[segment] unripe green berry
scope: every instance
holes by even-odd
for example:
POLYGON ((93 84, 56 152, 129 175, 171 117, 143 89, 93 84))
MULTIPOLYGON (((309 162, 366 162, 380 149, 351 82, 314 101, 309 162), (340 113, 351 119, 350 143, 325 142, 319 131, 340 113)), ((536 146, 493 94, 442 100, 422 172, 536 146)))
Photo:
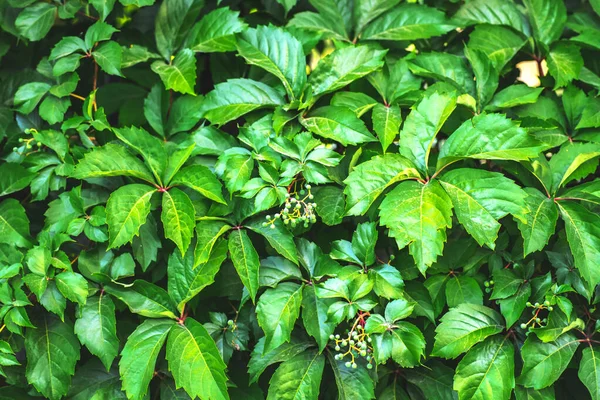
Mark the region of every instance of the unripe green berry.
POLYGON ((490 280, 489 283, 490 285, 494 285, 494 281, 492 280, 490 280))
POLYGON ((336 351, 340 351, 341 350, 340 346, 336 346, 335 349, 336 351))
POLYGON ((544 302, 544 306, 548 307, 549 305, 550 307, 550 302, 547 300, 544 302))
POLYGON ((335 337, 335 339, 340 339, 340 335, 338 334, 336 334, 335 337))
POLYGON ((352 363, 352 368, 355 369, 357 368, 357 364, 356 363, 352 363))
POLYGON ((234 321, 230 319, 230 320, 227 321, 227 323, 229 326, 233 326, 234 325, 234 321))
POLYGON ((521 329, 526 329, 527 328, 527 324, 523 323, 520 325, 521 329))
POLYGON ((370 369, 374 368, 373 367, 372 364, 367 364, 367 368, 370 369))
POLYGON ((329 337, 330 340, 333 340, 335 337, 332 333, 329 337))
POLYGON ((490 285, 488 281, 484 281, 484 285, 487 289, 490 285))
POLYGON ((349 368, 352 366, 352 363, 348 361, 348 362, 345 363, 345 365, 348 369, 349 368))
POLYGON ((548 311, 553 311, 553 307, 551 305, 549 308, 548 306, 548 311))

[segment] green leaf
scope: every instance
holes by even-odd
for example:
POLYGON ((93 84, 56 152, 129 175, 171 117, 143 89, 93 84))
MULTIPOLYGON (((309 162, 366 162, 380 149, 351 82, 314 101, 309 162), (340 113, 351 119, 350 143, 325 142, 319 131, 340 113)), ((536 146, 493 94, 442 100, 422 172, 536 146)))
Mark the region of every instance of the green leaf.
POLYGON ((298 265, 298 260, 297 251, 293 236, 283 223, 279 221, 272 223, 276 227, 264 226, 262 225, 263 221, 262 219, 251 222, 248 226, 249 229, 263 236, 276 251, 287 259, 298 265))
POLYGON ((208 261, 215 245, 218 239, 226 232, 231 229, 231 226, 221 221, 213 221, 207 220, 205 221, 200 221, 196 226, 196 244, 194 252, 194 258, 193 267, 195 268, 199 265, 208 261))
POLYGON ((48 248, 40 246, 35 246, 27 251, 25 260, 28 268, 31 272, 37 275, 46 277, 47 272, 49 267, 51 263, 51 258, 52 256, 50 251, 48 248))
POLYGON ((369 374, 367 369, 362 366, 355 369, 345 367, 345 360, 334 360, 332 353, 328 352, 328 358, 333 371, 338 391, 338 400, 368 400, 375 399, 374 386, 373 380, 369 374))
POLYGON ((156 61, 152 63, 151 67, 153 71, 159 75, 166 89, 171 89, 179 93, 195 95, 194 89, 196 82, 196 59, 192 50, 188 49, 180 50, 169 65, 163 61, 156 61))
POLYGON ((450 199, 437 181, 432 181, 424 185, 415 181, 408 181, 401 183, 385 197, 379 208, 380 224, 390 229, 389 235, 395 239, 399 249, 409 246, 409 251, 421 272, 425 273, 426 269, 441 255, 446 237, 446 229, 452 227, 452 205, 450 199))
POLYGON ((330 139, 338 142, 345 146, 375 141, 375 139, 368 130, 363 122, 351 110, 344 107, 330 106, 326 106, 311 111, 307 116, 300 119, 303 126, 311 132, 327 139, 330 139))
POLYGON ((173 375, 177 388, 181 387, 193 398, 197 397, 218 400, 230 398, 227 392, 227 377, 225 373, 226 366, 222 359, 213 339, 204 327, 189 317, 184 324, 173 325, 168 337, 166 352, 166 358, 169 363, 169 369, 173 375))
POLYGON ((175 312, 175 307, 172 300, 164 289, 151 283, 137 279, 129 288, 114 284, 109 284, 104 286, 105 291, 121 301, 127 305, 131 312, 150 318, 167 318, 176 319, 175 312))
POLYGON ((166 127, 167 134, 170 136, 180 132, 191 130, 198 122, 201 118, 201 115, 198 111, 203 100, 203 96, 181 96, 173 102, 166 127))
POLYGON ((58 123, 63 121, 64 115, 68 109, 71 104, 70 99, 59 98, 49 95, 44 99, 40 105, 39 110, 40 117, 41 117, 51 125, 58 123))
POLYGON ((158 133, 162 136, 165 136, 166 126, 167 122, 168 100, 167 90, 166 92, 161 84, 155 84, 150 91, 144 102, 144 115, 149 125, 158 133))
POLYGON ((355 32, 360 33, 367 24, 382 14, 396 6, 401 0, 358 0, 354 6, 353 13, 355 24, 355 32))
POLYGON ((139 235, 140 228, 145 222, 150 211, 150 199, 157 190, 147 185, 137 184, 130 184, 119 188, 111 194, 108 200, 106 208, 108 229, 109 233, 109 248, 117 248, 131 241, 135 236, 139 235))
POLYGON ((247 289, 254 302, 259 286, 259 256, 250 239, 245 231, 239 229, 231 232, 228 241, 228 245, 230 257, 239 276, 243 284, 247 289))
POLYGON ((87 29, 85 36, 85 40, 86 52, 92 49, 97 42, 109 40, 115 32, 119 31, 111 25, 101 21, 97 21, 87 29))
POLYGON ((328 320, 327 313, 329 306, 331 302, 325 300, 318 297, 316 293, 316 285, 305 285, 302 292, 302 320, 307 333, 315 339, 319 347, 319 351, 323 351, 329 341, 329 337, 334 331, 336 325, 333 321, 328 320))
POLYGON ((515 388, 515 395, 517 400, 555 400, 555 396, 554 387, 552 386, 540 390, 536 390, 529 388, 524 388, 523 386, 517 385, 515 388))
POLYGON ((225 240, 220 240, 215 245, 206 261, 195 265, 194 260, 193 253, 190 249, 183 257, 176 251, 171 254, 168 261, 168 291, 171 297, 177 304, 178 311, 182 311, 186 303, 192 299, 206 287, 213 283, 214 279, 227 255, 227 246, 225 240))
POLYGON ((283 344, 270 352, 264 352, 265 337, 264 336, 258 340, 252 352, 250 360, 248 364, 249 382, 251 384, 257 381, 260 376, 267 367, 275 363, 286 361, 303 352, 313 345, 311 342, 302 340, 292 337, 291 342, 283 344))
POLYGON ((7 199, 0 203, 0 243, 6 243, 11 245, 15 245, 19 247, 29 247, 31 244, 29 240, 29 220, 23 207, 16 199, 7 199))
POLYGON ((600 101, 595 98, 588 98, 579 122, 576 126, 576 129, 588 128, 592 128, 600 126, 600 120, 599 122, 600 114, 600 101))
POLYGON ((121 358, 119 364, 119 372, 123 383, 122 387, 129 399, 139 399, 144 398, 148 390, 149 385, 154 375, 156 362, 158 355, 171 329, 175 325, 174 321, 160 319, 158 320, 147 320, 141 323, 129 337, 121 353, 121 358))
POLYGON ((557 0, 527 0, 524 1, 532 27, 534 36, 536 40, 546 45, 549 45, 560 38, 567 20, 567 11, 563 1, 557 0))
POLYGON ((5 196, 12 193, 17 192, 25 188, 29 185, 36 175, 36 174, 29 171, 19 164, 6 162, 0 165, 0 196, 5 196))
POLYGON ((437 52, 419 54, 417 57, 409 61, 409 68, 413 74, 442 81, 451 85, 460 91, 460 93, 474 94, 475 87, 474 82, 473 75, 463 58, 453 54, 437 52))
POLYGON ((560 201, 558 205, 562 218, 564 221, 569 245, 575 261, 575 265, 584 280, 594 286, 600 283, 600 272, 596 266, 600 260, 600 216, 589 211, 579 204, 569 201, 560 201))
POLYGON ((122 76, 121 72, 122 50, 120 45, 114 41, 107 41, 109 42, 102 43, 91 53, 94 59, 103 71, 110 75, 122 76))
POLYGON ((167 60, 174 54, 184 40, 194 22, 198 16, 204 4, 204 0, 167 0, 161 3, 155 21, 155 36, 157 48, 160 54, 167 60))
POLYGON ((526 221, 517 220, 518 227, 523 237, 524 242, 523 244, 524 256, 537 251, 543 250, 555 230, 556 223, 558 218, 558 210, 552 199, 545 196, 537 190, 532 188, 524 188, 528 196, 525 199, 527 210, 526 221))
POLYGON ((426 176, 428 173, 428 164, 430 152, 436 138, 437 134, 456 107, 456 97, 450 94, 441 94, 437 92, 428 92, 418 104, 414 105, 404 124, 402 131, 400 133, 400 154, 413 162, 421 173, 426 176))
POLYGON ((302 299, 302 285, 289 282, 285 282, 280 284, 275 288, 266 290, 259 299, 256 307, 256 311, 258 323, 265 333, 266 338, 263 352, 267 353, 276 348, 282 344, 290 341, 291 332, 299 315, 302 299))
POLYGON ((529 27, 524 16, 512 1, 496 0, 473 0, 463 5, 454 16, 453 18, 457 23, 468 25, 479 24, 502 25, 509 26, 529 36, 529 27))
POLYGON ((226 82, 215 85, 215 89, 207 94, 204 101, 201 106, 201 111, 206 119, 212 123, 218 125, 222 125, 237 118, 257 109, 265 107, 274 107, 284 104, 284 100, 280 94, 274 89, 260 82, 249 79, 231 79, 226 82))
POLYGON ((269 382, 269 390, 267 400, 292 399, 302 398, 303 399, 318 399, 321 381, 322 376, 325 364, 325 357, 314 350, 312 351, 305 351, 282 363, 275 372, 269 382))
POLYGON ((169 183, 171 185, 182 185, 194 190, 211 200, 215 201, 222 204, 226 204, 226 202, 222 195, 222 186, 213 173, 206 167, 202 165, 196 164, 184 168, 177 172, 173 178, 169 183))
POLYGON ((465 303, 448 311, 441 319, 441 323, 437 326, 434 346, 432 355, 442 357, 448 359, 453 359, 471 348, 472 346, 490 336, 500 332, 504 329, 504 322, 499 314, 494 310, 484 306, 465 303))
POLYGON ((472 348, 458 364, 454 381, 454 389, 459 393, 459 399, 486 399, 509 400, 515 384, 514 373, 514 348, 508 337, 493 336, 472 348))
POLYGON ((419 174, 415 166, 412 162, 405 158, 396 154, 389 153, 383 156, 378 156, 356 166, 344 182, 345 186, 344 193, 347 197, 346 201, 347 215, 362 215, 367 211, 380 194, 387 188, 393 184, 407 179, 418 178, 419 174))
POLYGON ((325 35, 326 37, 333 38, 340 40, 347 40, 347 34, 343 25, 344 24, 338 24, 326 16, 312 12, 301 12, 294 15, 294 16, 289 22, 288 26, 294 28, 298 28, 304 31, 308 31, 317 35, 325 35))
POLYGON ((101 22, 102 20, 103 22, 113 9, 116 0, 93 0, 89 2, 96 10, 98 12, 101 22))
POLYGON ((116 136, 135 152, 142 156, 151 170, 157 183, 162 184, 161 178, 167 163, 167 155, 162 142, 157 138, 153 136, 143 129, 134 127, 114 129, 116 136))
POLYGON ((45 314, 40 319, 36 329, 27 329, 25 336, 25 350, 27 358, 27 364, 25 373, 28 382, 32 384, 42 395, 52 400, 58 400, 67 394, 71 382, 71 378, 75 373, 75 366, 80 357, 80 345, 73 331, 73 324, 69 321, 63 322, 52 316, 45 314))
POLYGON ((440 36, 456 28, 457 27, 447 21, 444 12, 437 10, 437 9, 417 4, 401 4, 369 24, 361 36, 362 40, 395 40, 399 41, 408 40, 427 39, 434 36, 440 36))
POLYGON ((390 299, 397 299, 403 296, 402 289, 404 285, 404 282, 400 273, 397 269, 392 266, 387 264, 383 264, 373 268, 369 269, 369 276, 374 282, 374 291, 379 296, 390 299))
POLYGON ((119 351, 119 342, 116 329, 115 306, 110 296, 101 293, 97 296, 89 297, 84 307, 80 308, 78 318, 74 326, 74 332, 77 336, 82 344, 87 347, 90 352, 101 360, 107 371, 110 370, 111 366, 119 351))
POLYGON ((575 45, 563 42, 560 42, 552 46, 548 54, 547 61, 548 71, 555 79, 555 84, 554 89, 566 86, 574 79, 578 78, 580 72, 583 65, 583 60, 579 48, 575 45))
POLYGON ((33 111, 44 95, 49 91, 51 86, 49 84, 40 82, 32 82, 20 86, 14 96, 14 105, 17 106, 17 110, 23 114, 27 114, 33 111))
POLYGON ((494 111, 494 110, 499 109, 510 108, 526 104, 532 104, 536 102, 543 90, 543 88, 532 88, 523 84, 518 84, 509 86, 498 92, 494 96, 486 107, 486 110, 494 111))
POLYGON ((527 211, 525 203, 527 193, 513 182, 500 173, 492 172, 479 169, 461 168, 447 172, 440 177, 440 183, 452 201, 458 220, 480 245, 486 245, 492 249, 494 249, 499 230, 501 225, 498 221, 507 215, 511 214, 525 223, 525 215, 527 211))
POLYGON ((177 246, 184 256, 191 242, 195 225, 195 211, 194 206, 187 194, 176 188, 172 188, 163 193, 161 220, 162 220, 165 232, 165 237, 172 240, 177 246))
POLYGON ((84 306, 86 302, 88 294, 88 285, 86 279, 81 275, 77 273, 69 271, 65 271, 55 276, 56 283, 59 290, 66 298, 74 302, 77 302, 80 306, 84 306))
POLYGON ((449 137, 441 149, 437 165, 439 169, 453 162, 466 158, 496 160, 509 160, 518 161, 534 158, 545 148, 534 137, 529 135, 526 130, 518 126, 518 124, 500 114, 481 114, 466 121, 449 137))
POLYGON ((396 300, 386 306, 386 315, 385 319, 377 313, 369 317, 365 326, 365 332, 370 334, 373 338, 373 345, 377 362, 382 364, 391 358, 402 367, 409 368, 419 365, 421 358, 424 354, 426 343, 422 333, 415 325, 407 322, 396 322, 396 318, 390 316, 388 310, 397 302, 406 303, 406 300, 396 300))
POLYGON ((399 107, 394 105, 387 106, 377 103, 373 109, 372 117, 373 125, 373 129, 376 133, 382 146, 384 154, 388 148, 394 141, 398 135, 402 121, 401 112, 399 107))
POLYGON ((325 186, 320 186, 313 189, 314 201, 317 204, 316 211, 322 222, 330 227, 341 223, 345 214, 345 210, 346 206, 343 194, 343 189, 332 185, 325 186))
POLYGON ((498 71, 502 71, 508 62, 512 59, 525 43, 524 37, 511 29, 502 26, 488 25, 477 25, 469 37, 468 47, 472 49, 481 51, 488 56, 492 64, 498 71))
POLYGON ((461 304, 466 303, 481 305, 483 305, 483 293, 479 284, 475 279, 467 276, 461 275, 459 276, 455 275, 450 278, 446 284, 445 293, 446 291, 446 300, 449 308, 457 307, 461 304))
POLYGON ((453 381, 454 370, 448 367, 436 360, 432 360, 422 367, 410 369, 405 371, 405 376, 407 381, 418 387, 424 394, 426 398, 445 400, 455 400, 458 398, 452 387, 453 381))
POLYGON ((141 161, 132 155, 122 146, 115 144, 108 144, 101 147, 97 147, 92 151, 87 153, 84 157, 77 165, 71 176, 76 179, 83 179, 118 176, 129 176, 138 178, 146 181, 150 183, 154 183, 153 175, 141 161))
POLYGON ((308 82, 312 89, 312 94, 316 96, 335 91, 346 86, 352 82, 382 67, 384 63, 383 59, 386 53, 386 50, 380 50, 367 46, 357 46, 338 49, 321 60, 309 77, 308 82))
POLYGON ((529 335, 526 340, 521 349, 521 354, 523 358, 523 368, 517 382, 524 386, 539 390, 551 385, 560 377, 568 365, 580 343, 572 333, 565 333, 552 342, 544 343, 538 339, 535 335, 529 335))
POLYGON ((247 25, 239 18, 239 11, 233 11, 226 7, 222 7, 210 12, 203 17, 192 29, 187 41, 188 47, 197 52, 225 52, 235 50, 236 46, 235 34, 244 30, 247 25))
POLYGON ((553 156, 549 162, 550 169, 552 172, 552 182, 551 193, 555 194, 562 187, 574 179, 582 179, 595 171, 598 164, 598 157, 600 157, 600 145, 595 143, 570 143, 565 145, 553 156))
POLYGON ((38 41, 44 38, 53 26, 56 17, 57 9, 55 5, 48 3, 41 2, 31 5, 20 12, 14 23, 20 35, 32 41, 38 41))
POLYGON ((51 61, 67 56, 75 52, 83 52, 87 51, 87 47, 85 43, 81 38, 74 36, 66 36, 56 43, 53 48, 48 58, 50 62, 51 61))
POLYGON ((302 45, 294 36, 280 28, 272 26, 260 26, 255 29, 247 29, 237 36, 237 51, 245 59, 248 64, 255 65, 276 76, 283 84, 291 100, 298 98, 302 93, 306 80, 306 63, 302 45))
POLYGON ((226 186, 230 193, 240 191, 250 178, 254 167, 254 159, 251 152, 243 148, 231 148, 223 152, 219 158, 215 167, 215 171, 220 178, 224 181, 226 186))
POLYGON ((531 295, 531 285, 527 282, 520 286, 516 294, 506 299, 498 300, 501 312, 505 319, 507 328, 513 326, 521 316, 531 295))
POLYGON ((583 350, 578 373, 578 378, 582 381, 589 391, 593 400, 598 400, 600 397, 600 376, 599 365, 600 361, 599 359, 600 355, 596 349, 592 347, 590 347, 583 350))
POLYGON ((495 93, 499 83, 499 71, 497 71, 487 54, 479 50, 465 47, 465 55, 469 61, 475 75, 478 110, 482 110, 495 93))

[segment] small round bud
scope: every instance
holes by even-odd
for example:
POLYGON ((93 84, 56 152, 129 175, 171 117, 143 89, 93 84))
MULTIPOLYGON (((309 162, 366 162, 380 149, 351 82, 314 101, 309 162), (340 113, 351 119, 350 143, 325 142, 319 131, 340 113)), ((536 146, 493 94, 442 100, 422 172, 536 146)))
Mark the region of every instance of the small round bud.
POLYGON ((356 363, 352 363, 352 368, 355 369, 357 368, 357 364, 356 363))
POLYGON ((342 350, 341 349, 340 346, 335 346, 335 350, 338 351, 342 350))
POLYGON ((314 195, 311 194, 307 197, 312 200, 313 198, 314 200, 314 195))
POLYGON ((329 337, 330 340, 333 340, 335 337, 332 333, 329 337))
POLYGON ((367 369, 372 369, 373 368, 372 364, 368 363, 370 364, 367 364, 367 369))
POLYGON ((551 306, 549 306, 548 309, 548 311, 553 311, 553 307, 551 306))
POLYGON ((520 325, 521 330, 522 329, 526 329, 527 328, 527 324, 523 323, 520 325))
POLYGON ((531 302, 527 301, 529 302, 526 302, 526 306, 528 307, 532 307, 533 306, 531 302))
POLYGON ((355 341, 351 339, 350 341, 349 339, 349 344, 352 345, 356 344, 355 343, 355 341))
POLYGON ((230 319, 230 320, 227 321, 227 323, 229 326, 233 326, 234 325, 234 321, 230 319))
POLYGON ((42 147, 42 143, 41 142, 37 142, 36 145, 39 149, 40 148, 42 147))
POLYGON ((305 187, 305 188, 309 190, 313 187, 309 184, 306 184, 305 187))
POLYGON ((287 192, 285 195, 286 198, 289 198, 290 196, 289 192, 288 194, 287 192))
POLYGON ((372 341, 372 340, 369 336, 367 339, 368 344, 369 343, 373 342, 372 341))
POLYGON ((365 357, 367 354, 365 350, 362 350, 360 353, 361 356, 365 357))
POLYGON ((352 366, 352 363, 348 361, 348 362, 345 363, 345 365, 348 369, 349 368, 352 366))
POLYGON ((540 305, 541 304, 537 302, 533 305, 536 307, 539 307, 540 305))
POLYGON ((340 335, 338 334, 336 334, 335 337, 335 339, 340 339, 340 335))
POLYGON ((494 285, 494 281, 492 280, 490 280, 489 283, 490 285, 494 285))
POLYGON ((31 144, 27 144, 26 147, 27 149, 31 149, 32 147, 32 145, 31 144))
POLYGON ((13 147, 12 151, 15 152, 19 151, 18 150, 18 148, 17 147, 13 147))
POLYGON ((275 229, 275 225, 273 224, 271 224, 270 227, 271 229, 275 229))
POLYGON ((547 300, 544 302, 544 306, 548 307, 549 305, 550 307, 550 302, 547 300))
POLYGON ((22 143, 24 140, 25 139, 19 138, 18 141, 20 143, 22 143))
POLYGON ((301 194, 299 195, 305 195, 306 193, 307 192, 303 189, 301 189, 299 193, 301 194))
POLYGON ((487 289, 490 285, 491 284, 487 281, 486 282, 485 280, 484 285, 487 289))

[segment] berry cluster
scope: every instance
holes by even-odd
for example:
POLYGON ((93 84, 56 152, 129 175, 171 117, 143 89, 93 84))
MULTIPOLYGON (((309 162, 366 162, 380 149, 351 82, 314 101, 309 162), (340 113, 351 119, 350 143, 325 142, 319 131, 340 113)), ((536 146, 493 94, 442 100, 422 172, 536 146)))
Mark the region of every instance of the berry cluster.
MULTIPOLYGON (((13 152, 23 153, 27 150, 31 150, 35 144, 38 148, 42 147, 42 143, 40 142, 36 142, 34 138, 33 137, 31 138, 26 138, 28 139, 20 138, 19 137, 18 142, 24 144, 19 147, 16 146, 12 148, 13 152)), ((33 129, 26 129, 23 133, 28 134, 37 133, 37 130, 33 129)))
POLYGON ((531 302, 527 302, 526 305, 527 307, 531 307, 533 308, 532 312, 533 316, 527 323, 523 323, 520 325, 521 329, 528 329, 530 330, 537 327, 541 327, 547 322, 547 318, 541 318, 538 316, 541 311, 545 309, 549 311, 553 311, 553 307, 551 306, 549 301, 546 300, 543 304, 538 303, 532 304, 531 302))
POLYGON ((490 293, 492 290, 491 286, 495 285, 493 280, 488 280, 490 281, 484 281, 485 291, 486 293, 490 293))
POLYGON ((372 370, 373 366, 373 349, 370 344, 372 340, 369 335, 365 333, 362 325, 358 325, 355 329, 347 332, 343 338, 338 334, 329 336, 330 340, 334 341, 335 345, 335 349, 338 353, 333 357, 337 360, 343 360, 346 356, 350 356, 350 360, 345 363, 345 367, 355 369, 357 368, 356 357, 363 357, 368 361, 367 368, 372 370))
POLYGON ((264 227, 269 226, 274 229, 276 220, 281 219, 285 225, 289 225, 293 228, 302 223, 306 229, 310 223, 316 223, 316 217, 315 211, 316 207, 316 203, 308 201, 313 199, 314 195, 311 192, 311 185, 306 183, 305 188, 297 192, 295 190, 292 194, 287 193, 284 207, 280 213, 276 213, 274 216, 266 215, 266 222, 262 223, 264 227))

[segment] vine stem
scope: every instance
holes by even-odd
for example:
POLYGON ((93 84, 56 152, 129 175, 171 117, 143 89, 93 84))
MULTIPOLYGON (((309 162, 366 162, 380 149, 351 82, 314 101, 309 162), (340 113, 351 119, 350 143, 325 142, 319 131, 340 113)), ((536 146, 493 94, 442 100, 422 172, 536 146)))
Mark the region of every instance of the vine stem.
MULTIPOLYGON (((95 59, 94 58, 93 64, 94 62, 94 68, 93 87, 93 92, 95 93, 97 89, 98 68, 98 65, 95 59)), ((98 111, 97 110, 97 106, 96 97, 94 93, 93 104, 94 112, 98 111)))

